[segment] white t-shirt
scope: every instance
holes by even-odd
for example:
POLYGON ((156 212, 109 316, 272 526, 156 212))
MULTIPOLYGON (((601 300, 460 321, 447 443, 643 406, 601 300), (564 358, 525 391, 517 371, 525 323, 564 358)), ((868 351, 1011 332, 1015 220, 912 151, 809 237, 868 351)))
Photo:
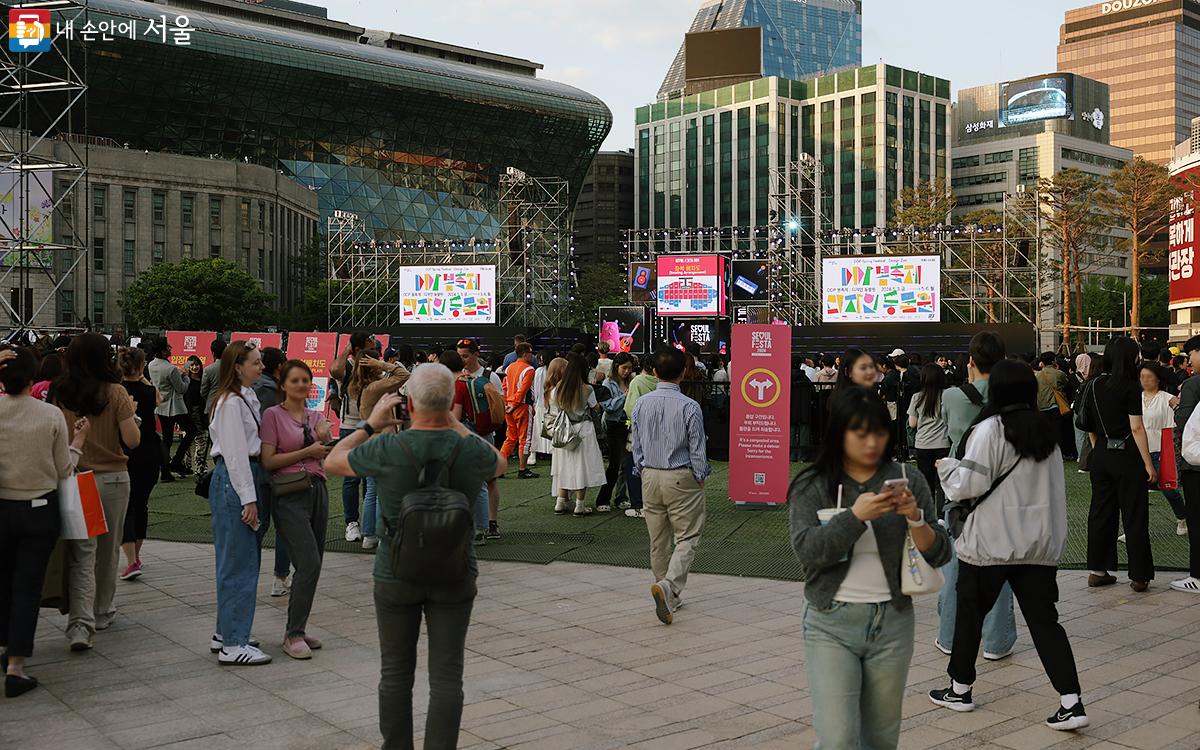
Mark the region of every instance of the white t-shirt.
POLYGON ((891 592, 882 565, 872 524, 868 521, 866 531, 862 534, 851 552, 850 565, 845 578, 834 597, 835 601, 851 603, 877 603, 891 601, 891 592))
POLYGON ((1153 398, 1148 400, 1144 391, 1142 397, 1143 421, 1147 436, 1149 453, 1161 452, 1162 429, 1175 426, 1174 411, 1170 406, 1171 395, 1164 391, 1159 390, 1153 398))

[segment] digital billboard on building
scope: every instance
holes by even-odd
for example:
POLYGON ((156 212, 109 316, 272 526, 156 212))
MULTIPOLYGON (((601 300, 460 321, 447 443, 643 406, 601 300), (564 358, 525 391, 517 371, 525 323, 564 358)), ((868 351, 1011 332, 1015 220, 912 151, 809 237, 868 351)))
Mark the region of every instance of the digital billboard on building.
POLYGON ((1110 126, 1108 88, 1106 84, 1069 73, 1050 73, 1017 80, 985 85, 961 90, 955 110, 956 125, 955 144, 962 144, 1050 131, 1107 144, 1110 126))

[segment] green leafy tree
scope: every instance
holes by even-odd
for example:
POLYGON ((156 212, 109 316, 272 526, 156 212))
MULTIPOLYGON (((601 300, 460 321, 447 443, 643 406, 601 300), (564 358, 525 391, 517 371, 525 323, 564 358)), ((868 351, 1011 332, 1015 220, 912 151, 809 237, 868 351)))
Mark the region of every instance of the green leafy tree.
POLYGON ((296 261, 287 267, 288 283, 300 289, 299 303, 291 310, 286 311, 280 320, 291 330, 327 330, 329 326, 328 302, 330 295, 330 282, 327 278, 328 274, 325 238, 322 233, 315 233, 308 243, 302 247, 296 261))
POLYGON ((569 324, 583 332, 596 333, 598 329, 598 308, 602 306, 616 306, 628 304, 628 292, 625 280, 617 264, 594 261, 580 266, 577 277, 577 287, 574 301, 569 308, 569 324))
POLYGON ((1141 322, 1141 270, 1143 261, 1151 259, 1152 239, 1168 227, 1171 200, 1183 192, 1183 187, 1173 181, 1165 167, 1137 156, 1105 179, 1107 189, 1098 194, 1099 202, 1106 214, 1108 225, 1130 234, 1128 241, 1132 287, 1130 332, 1136 339, 1141 322))
MULTIPOLYGON (((1057 258, 1050 259, 1051 266, 1056 265, 1061 276, 1062 330, 1063 342, 1071 341, 1072 302, 1078 300, 1082 285, 1081 260, 1088 248, 1093 246, 1105 225, 1102 211, 1095 198, 1104 188, 1099 179, 1076 168, 1063 169, 1053 177, 1039 179, 1038 193, 1043 220, 1045 245, 1057 258)), ((1083 317, 1078 303, 1074 312, 1076 318, 1083 317)))
MULTIPOLYGON (((1120 278, 1108 276, 1093 276, 1084 283, 1082 289, 1082 306, 1084 318, 1091 318, 1101 324, 1110 323, 1114 326, 1123 326, 1132 312, 1123 305, 1131 304, 1133 287, 1120 278)), ((1140 280, 1139 317, 1143 328, 1166 329, 1169 325, 1169 283, 1165 275, 1143 274, 1140 280)), ((1158 337, 1165 338, 1161 332, 1158 337)))
POLYGON ((256 330, 268 321, 270 296, 263 291, 256 279, 232 263, 219 259, 183 259, 179 264, 160 264, 139 275, 124 293, 123 306, 130 321, 140 327, 182 330, 256 330))
MULTIPOLYGON (((915 229, 922 232, 930 228, 948 224, 950 220, 950 215, 958 202, 943 178, 931 181, 920 182, 914 187, 905 187, 891 204, 892 218, 889 226, 899 229, 915 229)), ((892 252, 908 252, 914 250, 927 253, 935 251, 934 239, 921 233, 904 245, 896 244, 892 246, 892 252)))

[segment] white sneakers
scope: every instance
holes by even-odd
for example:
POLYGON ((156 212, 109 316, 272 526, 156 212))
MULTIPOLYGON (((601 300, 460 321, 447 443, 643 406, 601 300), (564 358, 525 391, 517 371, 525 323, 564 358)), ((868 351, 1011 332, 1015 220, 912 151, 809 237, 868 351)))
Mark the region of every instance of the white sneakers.
MULTIPOLYGON (((223 646, 223 640, 221 635, 214 633, 212 636, 210 643, 210 651, 215 654, 220 652, 223 646)), ((257 648, 260 646, 260 642, 252 636, 249 641, 249 645, 257 648)))
POLYGON ((345 540, 348 542, 354 542, 362 539, 362 535, 359 524, 358 522, 351 522, 346 525, 345 540))
POLYGON ((1176 535, 1179 536, 1188 536, 1188 528, 1186 520, 1177 520, 1176 535))
POLYGON ((379 544, 379 536, 369 536, 363 536, 362 541, 362 549, 367 550, 373 550, 377 548, 379 544))
POLYGON ((1169 587, 1175 590, 1190 593, 1200 593, 1200 580, 1190 576, 1186 578, 1170 582, 1169 587))
POLYGON ((219 653, 219 664, 224 665, 252 666, 269 664, 272 659, 258 648, 250 645, 236 647, 222 647, 219 653))
POLYGON ((280 597, 287 596, 290 592, 291 577, 290 575, 286 578, 276 578, 273 580, 272 587, 270 594, 271 597, 280 597))

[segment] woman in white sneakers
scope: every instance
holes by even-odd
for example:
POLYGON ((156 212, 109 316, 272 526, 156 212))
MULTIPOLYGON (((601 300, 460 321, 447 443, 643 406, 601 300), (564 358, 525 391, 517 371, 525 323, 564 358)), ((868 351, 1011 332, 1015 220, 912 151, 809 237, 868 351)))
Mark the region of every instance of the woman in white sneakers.
POLYGON ((259 495, 267 484, 267 477, 260 463, 261 450, 259 404, 252 387, 263 371, 260 351, 240 341, 229 344, 221 358, 219 385, 210 416, 210 436, 215 464, 209 489, 216 568, 217 632, 213 637, 213 650, 219 652, 219 663, 227 665, 256 665, 269 663, 272 658, 260 650, 250 637, 256 606, 256 593, 260 564, 260 554, 257 532, 259 525, 259 495))

